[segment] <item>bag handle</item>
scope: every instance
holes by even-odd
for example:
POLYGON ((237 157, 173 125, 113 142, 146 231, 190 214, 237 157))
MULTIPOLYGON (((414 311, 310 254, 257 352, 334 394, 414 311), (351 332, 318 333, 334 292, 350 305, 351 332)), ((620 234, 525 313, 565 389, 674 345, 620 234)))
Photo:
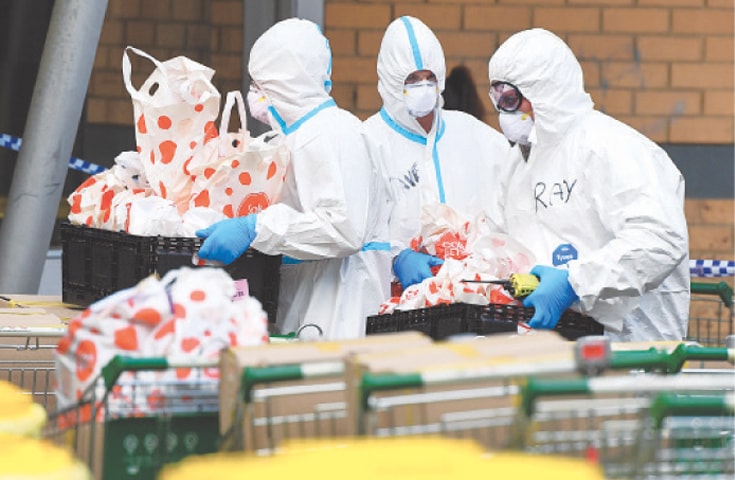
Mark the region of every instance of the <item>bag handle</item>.
MULTIPOLYGON (((159 70, 163 73, 165 72, 165 68, 161 62, 147 53, 141 50, 131 46, 127 46, 124 50, 123 54, 122 67, 124 84, 131 97, 137 100, 143 99, 145 95, 141 93, 147 85, 143 85, 140 90, 136 89, 132 84, 131 77, 131 63, 128 55, 128 51, 134 53, 139 56, 150 60, 156 67, 159 70)), ((162 87, 160 84, 159 89, 162 87)))
POLYGON ((247 119, 245 111, 244 102, 241 92, 238 90, 234 90, 227 93, 226 97, 226 101, 221 115, 220 128, 219 130, 220 134, 228 132, 231 115, 231 113, 233 106, 237 105, 238 109, 238 113, 240 120, 241 129, 247 132, 247 119))

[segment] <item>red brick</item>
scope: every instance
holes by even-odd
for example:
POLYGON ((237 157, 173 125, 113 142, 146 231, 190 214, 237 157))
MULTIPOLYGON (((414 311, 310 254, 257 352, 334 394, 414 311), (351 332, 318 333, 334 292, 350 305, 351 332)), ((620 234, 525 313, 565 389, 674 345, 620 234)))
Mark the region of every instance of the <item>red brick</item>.
POLYGON ((680 7, 684 6, 695 7, 703 7, 705 3, 705 0, 638 0, 637 4, 642 7, 649 6, 658 6, 670 8, 673 7, 680 7))
POLYGON ((357 33, 357 50, 360 56, 369 56, 377 58, 384 33, 384 30, 362 30, 357 33))
POLYGON ((605 35, 569 34, 567 43, 579 60, 585 59, 598 60, 633 60, 635 50, 632 37, 628 35, 605 35))
MULTIPOLYGON (((526 5, 533 6, 537 6, 542 3, 538 0, 496 0, 498 4, 526 5)), ((542 4, 546 6, 563 5, 567 3, 567 0, 544 0, 542 4)), ((487 2, 479 2, 482 3, 489 3, 487 2)))
POLYGON ((670 134, 670 141, 681 143, 710 143, 714 144, 733 143, 733 116, 722 116, 720 117, 680 117, 672 119, 670 134))
POLYGON ((152 1, 149 0, 141 2, 142 9, 141 10, 141 17, 149 19, 170 20, 172 16, 171 0, 158 0, 152 1))
POLYGON ((106 123, 108 119, 107 120, 107 115, 106 100, 99 98, 89 98, 86 103, 86 121, 89 123, 106 123))
POLYGON ((126 22, 125 33, 125 37, 127 45, 133 45, 140 48, 144 48, 153 45, 155 40, 155 22, 140 20, 138 21, 130 21, 126 22))
POLYGON ((703 113, 706 115, 728 115, 732 116, 735 112, 734 111, 735 97, 733 89, 724 89, 720 90, 712 89, 708 89, 704 91, 704 108, 703 113))
POLYGON ((602 27, 605 32, 633 32, 637 33, 650 32, 667 32, 669 29, 669 9, 641 8, 610 8, 603 10, 603 18, 602 27))
POLYGON ((330 94, 340 107, 349 111, 353 111, 355 108, 355 84, 334 84, 330 94))
MULTIPOLYGON (((199 24, 186 24, 186 44, 188 48, 210 48, 211 36, 211 29, 209 25, 199 24)), ((237 39, 238 43, 230 46, 238 52, 242 52, 242 30, 240 29, 233 28, 229 30, 234 30, 238 33, 233 33, 233 39, 237 39), (238 37, 234 38, 236 34, 238 37)))
POLYGON ((495 34, 491 32, 484 33, 478 32, 439 32, 437 35, 441 43, 446 56, 454 56, 464 58, 480 58, 488 60, 497 47, 496 38, 495 34))
POLYGON ((699 37, 647 36, 642 36, 638 38, 638 47, 641 61, 685 61, 689 60, 694 61, 701 60, 703 52, 703 40, 699 37))
POLYGON ((211 20, 212 24, 219 25, 237 25, 242 26, 243 20, 243 2, 235 0, 212 0, 210 3, 211 20))
POLYGON ((141 13, 140 4, 141 0, 111 0, 108 2, 107 13, 107 18, 127 19, 139 17, 141 13))
POLYGON ((693 87, 694 88, 733 88, 733 63, 675 63, 671 65, 671 86, 675 88, 693 87))
POLYGON ((689 226, 690 250, 699 251, 720 252, 731 256, 733 249, 733 232, 732 227, 699 225, 689 226))
POLYGON ((391 21, 391 7, 388 5, 361 5, 341 3, 338 4, 330 3, 325 6, 325 22, 333 28, 380 28, 385 29, 391 21))
POLYGON ((584 7, 572 8, 550 8, 536 7, 533 13, 533 26, 545 28, 556 33, 561 32, 571 33, 572 32, 600 32, 600 8, 588 8, 584 7))
MULTIPOLYGON (((598 0, 567 0, 567 4, 571 6, 577 7, 582 6, 590 6, 597 7, 601 6, 601 2, 598 0)), ((629 6, 634 4, 636 0, 605 0, 603 7, 620 6, 629 6)))
POLYGON ((700 208, 701 221, 705 224, 718 224, 727 226, 728 225, 732 226, 735 222, 735 209, 732 199, 707 199, 701 201, 700 208))
POLYGON ((325 34, 329 40, 330 47, 332 51, 333 55, 346 56, 351 56, 356 54, 357 50, 357 32, 352 29, 333 29, 325 30, 325 34))
POLYGON ((641 64, 620 62, 606 62, 601 65, 602 72, 601 80, 609 87, 625 87, 642 88, 663 87, 668 86, 668 68, 666 64, 652 63, 645 63, 641 64))
POLYGON ((735 50, 734 45, 733 36, 732 34, 728 36, 707 36, 705 39, 705 61, 716 61, 731 62, 735 57, 735 50))
POLYGON ((232 79, 241 79, 242 77, 243 60, 241 55, 232 53, 213 53, 211 56, 211 60, 209 66, 216 71, 216 75, 214 78, 219 82, 232 79))
POLYGON ((361 84, 356 87, 356 106, 357 110, 370 111, 373 113, 377 112, 382 106, 382 99, 379 94, 377 87, 377 82, 374 84, 361 84))
POLYGON ((111 99, 107 101, 107 115, 108 123, 119 125, 128 126, 133 125, 133 108, 130 99, 111 99))
POLYGON ((104 23, 100 33, 99 45, 120 45, 125 42, 123 40, 124 34, 124 25, 122 21, 116 20, 106 20, 104 23))
POLYGON ((207 18, 207 9, 205 6, 205 0, 175 0, 172 10, 173 12, 173 19, 177 20, 194 21, 200 21, 207 18))
POLYGON ((93 71, 101 71, 108 68, 110 65, 109 58, 112 47, 98 46, 96 51, 94 60, 93 65, 93 71))
POLYGON ((689 225, 701 223, 701 216, 700 211, 703 200, 695 199, 685 199, 685 214, 688 226, 689 225))
POLYGON ((622 89, 588 89, 588 92, 592 98, 595 104, 595 108, 612 116, 621 115, 630 115, 632 111, 632 94, 630 90, 622 89))
POLYGON ((185 45, 185 25, 180 23, 161 23, 156 24, 156 41, 158 46, 182 49, 185 45))
POLYGON ((532 10, 530 7, 510 6, 467 6, 464 10, 464 15, 463 22, 465 30, 480 30, 486 32, 501 30, 508 32, 514 32, 520 30, 527 29, 532 26, 532 10))
POLYGON ((669 115, 673 116, 686 115, 696 115, 701 113, 701 93, 688 90, 679 92, 670 90, 660 91, 643 90, 635 92, 635 107, 633 113, 645 115, 669 115))
POLYGON ((601 68, 602 62, 595 60, 597 61, 579 61, 583 72, 584 84, 586 88, 597 88, 601 86, 600 77, 601 79, 601 68))
POLYGON ((123 84, 122 75, 118 72, 110 71, 101 71, 94 74, 90 79, 89 93, 90 93, 100 97, 110 97, 119 96, 124 87, 123 84))
POLYGON ((372 58, 338 57, 334 57, 332 78, 335 83, 342 82, 370 82, 374 79, 377 84, 376 59, 372 58))
POLYGON ((435 31, 443 29, 457 29, 461 28, 461 11, 459 6, 445 5, 441 5, 423 6, 419 9, 412 5, 408 5, 404 6, 399 3, 394 6, 394 15, 398 17, 406 15, 413 16, 420 19, 430 28, 435 31))
POLYGON ((243 32, 241 27, 221 27, 220 32, 221 45, 218 50, 223 53, 239 54, 242 52, 243 42, 243 32))
POLYGON ((707 0, 706 3, 707 7, 728 8, 732 9, 733 5, 732 0, 707 0))
POLYGON ((673 31, 677 33, 698 33, 710 35, 719 33, 732 35, 734 19, 732 4, 730 8, 683 9, 674 9, 672 15, 672 19, 673 31))

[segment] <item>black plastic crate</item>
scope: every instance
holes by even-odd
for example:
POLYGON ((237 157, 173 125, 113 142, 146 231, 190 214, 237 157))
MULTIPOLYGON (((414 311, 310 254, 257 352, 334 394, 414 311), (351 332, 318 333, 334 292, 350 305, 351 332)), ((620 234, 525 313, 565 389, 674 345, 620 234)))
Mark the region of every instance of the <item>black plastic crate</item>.
MULTIPOLYGON (((367 318, 366 334, 394 331, 419 330, 437 340, 442 340, 452 335, 469 333, 479 335, 491 335, 491 334, 517 331, 519 321, 529 322, 535 309, 515 305, 491 304, 485 306, 460 303, 455 303, 427 308, 396 312, 390 315, 376 315, 367 318)), ((554 330, 568 340, 572 340, 589 335, 602 335, 603 327, 591 318, 569 309, 562 316, 554 330)))
MULTIPOLYGON (((73 225, 67 223, 59 225, 62 244, 62 300, 67 303, 86 306, 115 292, 133 286, 154 272, 163 277, 168 271, 184 266, 192 266, 192 256, 200 247, 202 240, 197 238, 179 237, 141 236, 73 225)), ((247 279, 250 294, 258 299, 267 313, 270 323, 275 323, 279 291, 281 256, 270 256, 249 248, 239 259, 224 268, 235 279, 247 279)))

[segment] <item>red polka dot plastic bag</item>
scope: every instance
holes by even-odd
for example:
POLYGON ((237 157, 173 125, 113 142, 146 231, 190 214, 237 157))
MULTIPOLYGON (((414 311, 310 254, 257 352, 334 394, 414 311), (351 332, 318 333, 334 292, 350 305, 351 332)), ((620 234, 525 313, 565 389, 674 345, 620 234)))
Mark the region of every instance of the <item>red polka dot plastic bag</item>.
POLYGON ((221 95, 211 82, 215 71, 182 55, 163 62, 134 47, 126 47, 123 56, 123 75, 125 86, 132 99, 137 149, 141 156, 147 180, 156 195, 171 200, 184 210, 190 195, 192 180, 188 168, 189 163, 204 151, 207 143, 218 137, 215 121, 219 113, 221 95), (132 85, 129 52, 151 61, 156 67, 139 89, 132 85))
MULTIPOLYGON (((56 391, 59 408, 72 406, 79 402, 81 395, 91 387, 96 401, 106 393, 104 385, 95 385, 103 367, 117 354, 138 357, 175 357, 179 359, 217 359, 221 350, 233 346, 261 345, 268 342, 268 320, 260 302, 253 297, 236 298, 235 282, 224 269, 183 267, 169 272, 160 280, 155 276, 147 277, 133 287, 119 291, 91 305, 70 322, 66 335, 58 342, 55 354, 56 391)), ((116 415, 125 410, 127 415, 155 412, 157 399, 175 393, 179 396, 188 389, 199 388, 203 381, 219 382, 218 369, 207 369, 203 373, 188 368, 173 368, 158 372, 139 372, 135 378, 145 386, 136 390, 131 385, 132 372, 124 372, 107 402, 107 414, 116 415), (128 408, 134 398, 134 410, 128 408)))
POLYGON ((260 211, 279 200, 290 156, 282 136, 275 132, 268 132, 256 138, 251 138, 245 124, 246 120, 243 99, 240 91, 231 91, 227 95, 220 126, 221 137, 216 141, 218 148, 212 150, 205 164, 193 164, 191 171, 195 178, 188 208, 205 207, 218 211, 229 217, 243 216, 260 211), (237 105, 241 126, 237 133, 229 132, 231 109, 237 105))

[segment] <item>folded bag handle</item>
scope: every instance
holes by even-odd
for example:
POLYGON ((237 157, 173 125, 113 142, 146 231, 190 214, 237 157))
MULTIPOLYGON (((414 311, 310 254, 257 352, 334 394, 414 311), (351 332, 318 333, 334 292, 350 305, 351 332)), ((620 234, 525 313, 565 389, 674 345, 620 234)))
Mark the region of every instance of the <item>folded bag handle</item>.
POLYGON ((123 78, 126 89, 132 98, 136 100, 143 100, 152 98, 156 94, 161 94, 163 88, 168 89, 168 85, 163 85, 152 77, 149 77, 139 90, 132 85, 131 76, 132 66, 128 54, 129 51, 143 58, 150 60, 162 74, 165 74, 165 67, 161 62, 152 56, 141 50, 131 46, 127 46, 124 50, 122 64, 123 78), (153 90, 154 85, 157 85, 157 89, 153 90))
POLYGON ((232 108, 236 104, 238 108, 238 113, 240 120, 241 129, 247 132, 247 120, 245 112, 244 101, 241 92, 238 90, 234 90, 227 93, 226 97, 226 101, 222 112, 219 132, 228 132, 232 108))

